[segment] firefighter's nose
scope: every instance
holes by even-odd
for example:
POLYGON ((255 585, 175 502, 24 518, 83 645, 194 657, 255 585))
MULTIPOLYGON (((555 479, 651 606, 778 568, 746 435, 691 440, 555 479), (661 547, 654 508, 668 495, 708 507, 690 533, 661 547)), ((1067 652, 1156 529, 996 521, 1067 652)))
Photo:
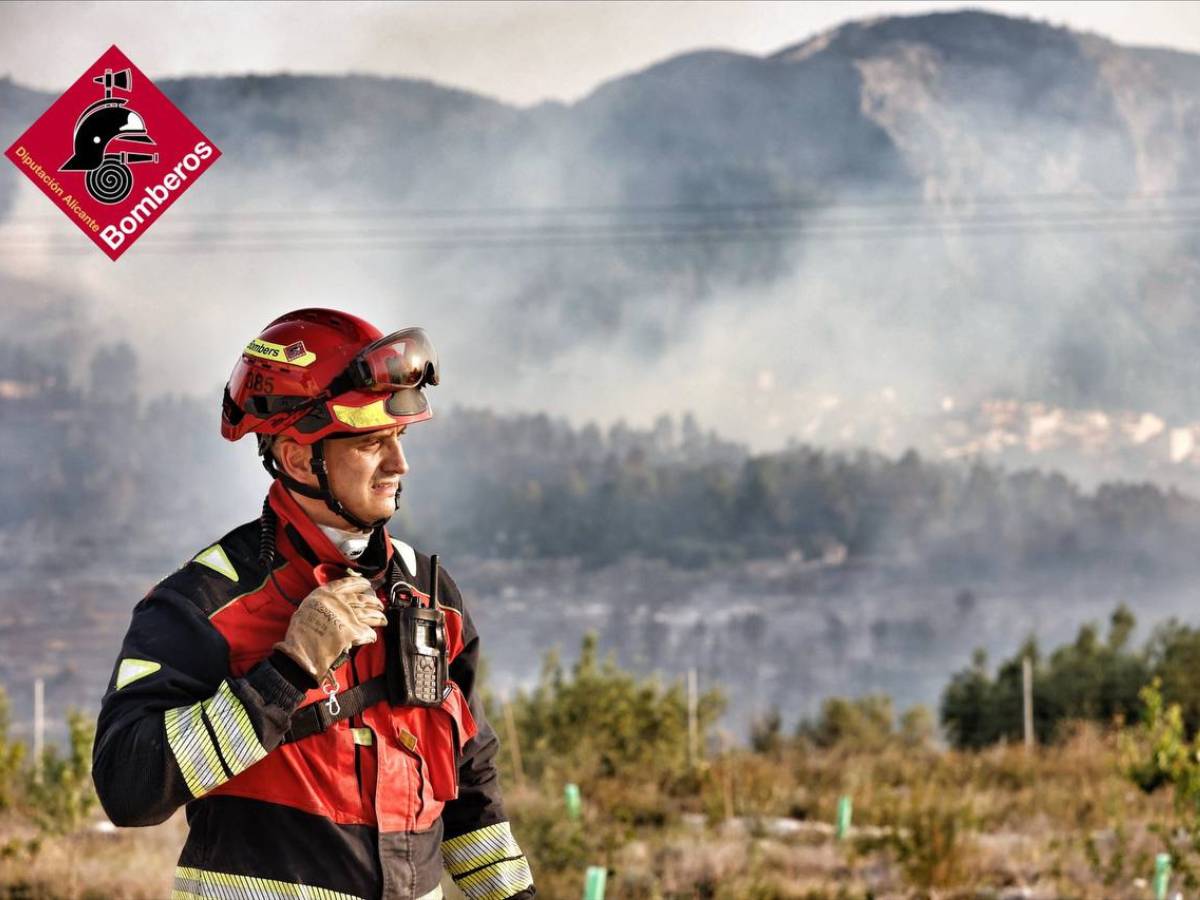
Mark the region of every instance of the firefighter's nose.
POLYGON ((409 469, 399 436, 396 436, 388 442, 388 452, 383 464, 385 471, 389 474, 404 476, 409 469))

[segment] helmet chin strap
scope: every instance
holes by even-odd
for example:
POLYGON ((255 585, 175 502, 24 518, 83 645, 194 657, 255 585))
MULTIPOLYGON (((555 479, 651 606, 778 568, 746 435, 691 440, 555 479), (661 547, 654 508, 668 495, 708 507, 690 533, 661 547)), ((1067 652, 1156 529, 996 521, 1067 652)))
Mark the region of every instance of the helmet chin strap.
MULTIPOLYGON (((390 520, 390 516, 367 522, 348 510, 334 494, 330 486, 324 453, 324 438, 311 445, 312 453, 310 468, 317 478, 319 487, 315 488, 298 481, 279 469, 273 456, 268 450, 262 453, 263 465, 272 477, 278 479, 290 490, 312 499, 322 500, 330 510, 355 528, 364 531, 370 531, 383 526, 390 520)), ((398 506, 402 489, 402 483, 398 483, 394 503, 398 506)))

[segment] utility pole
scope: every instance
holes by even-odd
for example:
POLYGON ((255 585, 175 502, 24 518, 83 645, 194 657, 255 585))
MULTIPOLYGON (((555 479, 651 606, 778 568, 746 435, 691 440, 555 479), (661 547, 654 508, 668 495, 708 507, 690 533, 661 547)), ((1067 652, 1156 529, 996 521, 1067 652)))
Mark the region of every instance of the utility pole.
POLYGON ((1033 666, 1031 657, 1027 654, 1023 659, 1022 669, 1023 681, 1024 744, 1027 752, 1032 751, 1034 744, 1033 715, 1033 698, 1032 694, 1033 678, 1033 666))
POLYGON ((687 716, 688 738, 688 759, 690 767, 697 765, 699 760, 698 743, 698 698, 697 673, 695 668, 689 668, 687 674, 687 716))
POLYGON ((34 683, 34 702, 33 743, 35 781, 40 783, 42 779, 42 765, 44 741, 44 679, 38 676, 34 683))
POLYGON ((502 702, 502 706, 508 735, 508 740, 512 761, 518 784, 524 788, 525 779, 516 726, 510 702, 502 702))

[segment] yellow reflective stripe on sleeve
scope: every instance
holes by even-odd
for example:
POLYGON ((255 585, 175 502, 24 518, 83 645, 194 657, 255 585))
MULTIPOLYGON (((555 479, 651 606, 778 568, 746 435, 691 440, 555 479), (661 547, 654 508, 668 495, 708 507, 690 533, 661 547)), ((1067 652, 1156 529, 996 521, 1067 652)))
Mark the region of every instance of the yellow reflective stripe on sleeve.
POLYGON ((216 750, 202 720, 202 704, 198 703, 187 707, 181 707, 169 710, 164 714, 167 740, 189 790, 193 796, 198 798, 227 780, 216 750))
POLYGON ((232 773, 237 775, 268 755, 258 738, 245 708, 233 693, 228 682, 224 680, 216 694, 202 705, 217 737, 222 757, 232 773))
POLYGON ((181 866, 176 868, 172 898, 199 898, 203 900, 364 900, 357 896, 314 886, 246 876, 235 875, 181 866))
POLYGON ((492 864, 470 874, 455 879, 455 883, 469 900, 504 900, 532 886, 532 875, 527 861, 523 856, 518 859, 508 860, 492 864))
POLYGON ((447 871, 456 878, 488 863, 521 856, 522 852, 514 839, 508 822, 503 822, 475 830, 443 842, 441 848, 447 871))

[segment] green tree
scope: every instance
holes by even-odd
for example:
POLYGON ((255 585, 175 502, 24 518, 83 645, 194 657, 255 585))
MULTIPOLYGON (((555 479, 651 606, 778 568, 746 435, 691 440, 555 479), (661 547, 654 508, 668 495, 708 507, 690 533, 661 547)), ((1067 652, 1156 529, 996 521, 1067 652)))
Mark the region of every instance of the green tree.
POLYGON ((783 748, 782 719, 780 711, 773 706, 766 714, 755 719, 751 724, 751 730, 750 741, 752 750, 756 753, 772 756, 777 756, 783 748))
MULTIPOLYGON (((578 660, 567 675, 555 653, 547 654, 539 682, 531 693, 519 695, 512 704, 525 770, 533 779, 553 774, 578 784, 633 772, 648 779, 669 778, 686 769, 688 746, 686 695, 680 683, 665 686, 652 679, 643 680, 619 668, 614 658, 598 659, 596 635, 588 634, 583 640, 578 660)), ((719 691, 708 691, 699 698, 698 713, 700 737, 703 744, 725 704, 719 691)))
POLYGON ((886 744, 893 736, 893 711, 891 698, 885 695, 870 695, 852 699, 840 697, 827 698, 815 723, 802 723, 798 733, 825 748, 840 745, 849 745, 859 749, 877 749, 886 744))
POLYGON ((5 810, 12 807, 18 796, 20 776, 25 750, 24 744, 10 740, 9 733, 11 722, 10 702, 5 691, 0 687, 0 810, 5 810))
MULTIPOLYGON (((1046 744, 1056 738, 1061 724, 1069 719, 1087 719, 1103 723, 1137 718, 1141 708, 1138 692, 1151 676, 1152 669, 1147 653, 1126 649, 1136 622, 1128 607, 1121 605, 1112 613, 1107 640, 1101 642, 1095 624, 1082 625, 1074 642, 1055 649, 1046 660, 1031 636, 1013 657, 1001 663, 994 679, 988 674, 985 655, 978 650, 971 667, 956 674, 943 693, 939 713, 949 741, 958 748, 979 748, 1004 740, 1020 740, 1023 735, 1023 659, 1028 656, 1033 662, 1034 729, 1037 740, 1046 744)), ((1191 688, 1182 677, 1194 649, 1196 662, 1200 664, 1200 639, 1189 631, 1177 629, 1160 638, 1163 658, 1170 659, 1177 668, 1171 670, 1182 694, 1191 688)), ((1200 718, 1200 691, 1195 691, 1196 714, 1200 718)))
POLYGON ((1193 734, 1200 730, 1200 680, 1195 676, 1200 670, 1200 630, 1180 623, 1173 619, 1158 627, 1151 638, 1148 653, 1151 667, 1154 674, 1160 681, 1163 696, 1167 702, 1178 706, 1188 733, 1193 734))
POLYGON ((899 725, 899 736, 903 744, 911 748, 926 748, 931 745, 936 735, 936 721, 933 711, 923 704, 919 704, 911 707, 902 714, 899 725))
POLYGON ((941 721, 951 744, 961 748, 978 748, 994 742, 1000 733, 991 714, 995 686, 987 671, 987 656, 984 650, 976 649, 969 668, 956 674, 943 693, 940 706, 941 721))
POLYGON ((32 778, 27 789, 27 802, 32 816, 42 830, 54 834, 65 834, 76 830, 96 808, 98 801, 94 791, 91 775, 92 748, 95 732, 95 722, 77 710, 68 710, 67 719, 69 736, 66 754, 60 754, 56 747, 47 747, 42 757, 40 779, 32 778))

